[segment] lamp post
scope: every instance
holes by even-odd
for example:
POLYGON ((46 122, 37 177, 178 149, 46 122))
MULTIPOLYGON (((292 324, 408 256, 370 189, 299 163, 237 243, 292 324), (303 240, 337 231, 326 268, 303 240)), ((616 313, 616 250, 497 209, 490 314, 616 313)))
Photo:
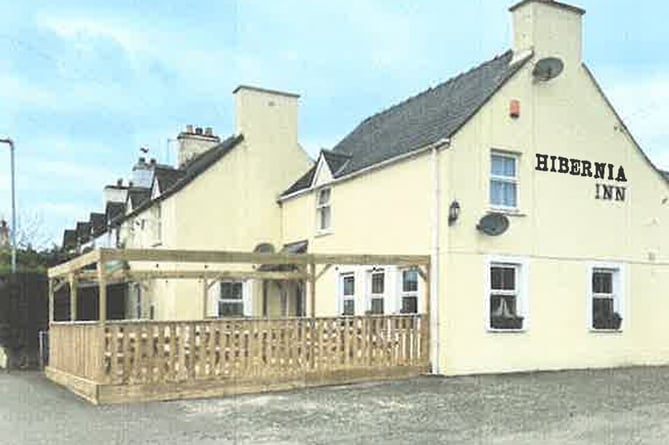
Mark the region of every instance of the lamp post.
POLYGON ((12 273, 16 274, 16 227, 16 217, 15 194, 15 160, 14 156, 15 148, 13 140, 10 138, 0 139, 0 143, 8 144, 10 148, 11 168, 11 190, 12 212, 12 228, 11 226, 12 250, 11 261, 12 273))

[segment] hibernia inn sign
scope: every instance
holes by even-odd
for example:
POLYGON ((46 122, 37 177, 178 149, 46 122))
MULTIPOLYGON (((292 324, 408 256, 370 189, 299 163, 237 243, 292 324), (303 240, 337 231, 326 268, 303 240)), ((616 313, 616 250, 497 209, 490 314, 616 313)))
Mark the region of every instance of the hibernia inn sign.
MULTIPOLYGON (((617 167, 613 164, 601 162, 593 162, 571 158, 566 158, 561 156, 549 155, 537 153, 536 158, 537 162, 535 170, 539 171, 569 174, 573 176, 594 177, 594 179, 601 179, 623 183, 627 182, 623 166, 617 167)), ((595 194, 595 199, 624 201, 626 188, 622 186, 596 183, 595 194)))

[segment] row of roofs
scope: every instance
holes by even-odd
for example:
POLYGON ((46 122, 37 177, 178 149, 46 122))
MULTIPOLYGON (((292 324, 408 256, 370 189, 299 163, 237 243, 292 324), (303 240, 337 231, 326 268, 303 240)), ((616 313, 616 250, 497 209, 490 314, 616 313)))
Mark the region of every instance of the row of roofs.
POLYGON ((144 157, 140 157, 132 169, 131 178, 125 185, 122 178, 113 185, 107 185, 104 189, 104 212, 91 212, 88 221, 78 221, 74 229, 66 229, 63 233, 63 249, 67 251, 79 251, 86 248, 89 243, 107 233, 112 229, 117 228, 128 219, 180 190, 218 160, 241 140, 241 136, 229 138, 221 142, 219 137, 214 135, 209 128, 204 133, 200 127, 194 129, 190 124, 179 136, 180 142, 187 142, 188 138, 206 139, 212 147, 203 152, 186 159, 181 159, 178 167, 157 163, 155 159, 150 159, 148 163, 144 157))
MULTIPOLYGON (((417 152, 453 135, 521 68, 533 57, 531 53, 518 60, 514 60, 514 51, 509 51, 366 119, 330 150, 321 150, 318 161, 286 190, 280 196, 287 197, 311 188, 320 162, 326 163, 334 178, 357 174, 390 160, 417 152)), ((142 157, 133 168, 133 180, 126 187, 119 181, 117 185, 105 187, 105 213, 91 213, 88 221, 77 223, 76 229, 64 231, 63 244, 66 249, 80 247, 131 217, 179 191, 229 152, 242 141, 243 135, 232 136, 222 141, 209 129, 188 127, 176 138, 180 142, 178 167, 155 163, 153 159, 147 163, 142 157), (205 144, 210 148, 196 151, 189 157, 188 143, 205 144)), ((241 87, 266 92, 277 92, 248 86, 241 87)), ((669 181, 669 172, 658 171, 669 181)))

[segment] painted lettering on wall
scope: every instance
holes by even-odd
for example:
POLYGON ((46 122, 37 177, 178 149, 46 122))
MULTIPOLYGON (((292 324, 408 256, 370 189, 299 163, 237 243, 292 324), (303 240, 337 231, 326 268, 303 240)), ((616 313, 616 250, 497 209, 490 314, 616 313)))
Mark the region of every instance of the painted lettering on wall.
MULTIPOLYGON (((627 182, 627 180, 623 166, 616 166, 612 164, 603 162, 591 162, 591 161, 537 153, 536 158, 537 163, 535 168, 537 171, 552 172, 567 174, 574 176, 591 177, 595 179, 614 181, 621 183, 627 182)), ((618 185, 609 185, 597 183, 595 186, 595 199, 625 201, 625 196, 626 188, 618 185)))

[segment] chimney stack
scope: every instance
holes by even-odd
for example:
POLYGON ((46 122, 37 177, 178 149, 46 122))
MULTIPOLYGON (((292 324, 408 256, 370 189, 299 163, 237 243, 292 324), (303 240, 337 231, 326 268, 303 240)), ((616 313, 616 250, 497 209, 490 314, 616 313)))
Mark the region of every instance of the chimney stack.
POLYGON ((257 141, 269 144, 279 143, 288 146, 296 146, 298 130, 298 103, 299 95, 291 93, 249 86, 242 85, 233 90, 236 106, 236 134, 242 134, 247 141, 257 141))
POLYGON ((586 11, 578 7, 552 0, 522 0, 510 8, 513 19, 513 47, 514 53, 519 54, 528 50, 534 50, 534 59, 538 60, 547 57, 556 57, 562 59, 566 70, 574 69, 582 64, 582 17, 586 11))
POLYGON ((105 185, 103 192, 104 206, 108 202, 125 202, 127 193, 127 188, 123 184, 123 178, 118 178, 115 185, 105 185))
POLYGON ((180 167, 194 157, 220 143, 220 137, 215 135, 211 127, 207 127, 205 131, 200 125, 194 128, 193 125, 187 125, 185 130, 176 137, 179 144, 178 152, 177 167, 180 167))

